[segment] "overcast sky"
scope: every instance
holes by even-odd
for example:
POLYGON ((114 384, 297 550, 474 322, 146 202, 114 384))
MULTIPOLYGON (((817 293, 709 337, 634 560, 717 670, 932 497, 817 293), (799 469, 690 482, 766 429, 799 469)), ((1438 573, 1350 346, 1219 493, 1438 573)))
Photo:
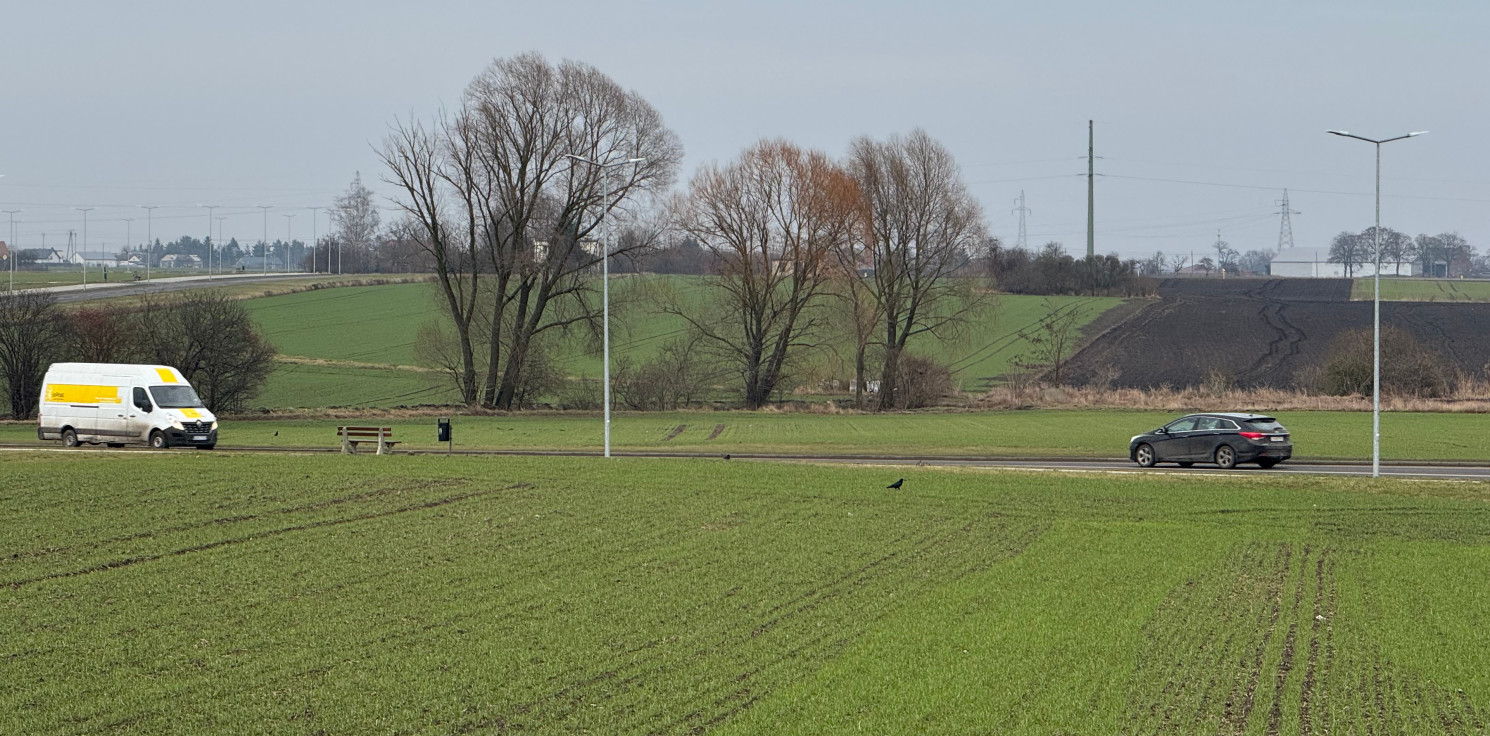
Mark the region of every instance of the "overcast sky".
MULTIPOLYGON (((1384 145, 1382 224, 1413 234, 1458 231, 1482 251, 1490 242, 1490 95, 1486 94, 1490 5, 1482 0, 1176 2, 748 2, 519 2, 14 2, 0 12, 0 204, 17 214, 20 247, 63 246, 71 228, 81 244, 85 206, 90 250, 121 248, 129 226, 136 244, 145 239, 146 204, 155 204, 153 234, 163 240, 207 233, 207 204, 219 205, 225 237, 260 239, 267 205, 269 238, 310 239, 310 206, 330 204, 360 170, 365 183, 390 196, 373 152, 396 117, 427 117, 458 100, 463 87, 492 60, 527 51, 588 62, 655 104, 686 147, 682 182, 703 162, 728 160, 762 137, 780 137, 842 157, 852 139, 925 129, 953 151, 993 233, 1012 244, 1019 233, 1015 199, 1026 193, 1030 246, 1057 239, 1075 254, 1085 250, 1087 120, 1096 125, 1096 248, 1130 257, 1206 251, 1219 235, 1241 251, 1277 247, 1282 189, 1290 189, 1294 244, 1324 246, 1335 233, 1372 224, 1373 146, 1325 134, 1332 127, 1376 138, 1429 129, 1430 135, 1384 145)), ((329 229, 322 209, 316 231, 329 229)))

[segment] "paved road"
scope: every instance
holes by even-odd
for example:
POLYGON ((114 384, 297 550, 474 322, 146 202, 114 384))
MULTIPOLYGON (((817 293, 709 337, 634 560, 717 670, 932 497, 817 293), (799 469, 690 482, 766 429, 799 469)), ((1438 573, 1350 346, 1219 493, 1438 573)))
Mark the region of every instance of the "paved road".
MULTIPOLYGON (((1370 463, 1337 463, 1286 462, 1267 470, 1248 465, 1229 470, 1203 466, 1184 468, 1163 465, 1146 469, 1126 460, 1113 459, 957 458, 910 456, 892 457, 732 454, 732 461, 819 462, 891 466, 1004 468, 1034 471, 1088 473, 1134 473, 1258 477, 1295 474, 1370 477, 1370 463)), ((1425 479, 1490 481, 1490 464, 1382 464, 1381 472, 1384 477, 1425 479)), ((107 449, 92 446, 66 451, 57 442, 18 445, 0 445, 0 452, 27 451, 83 453, 94 452, 195 452, 185 449, 155 451, 144 448, 107 449)), ((458 450, 453 454, 471 456, 550 456, 583 457, 599 455, 593 451, 458 450)), ((322 454, 340 452, 338 447, 233 447, 220 445, 215 452, 322 454)), ((709 461, 722 460, 721 456, 711 454, 655 452, 614 452, 617 457, 679 458, 709 461)), ((441 450, 399 451, 395 454, 446 454, 441 450)))
POLYGON ((86 286, 78 285, 47 287, 39 290, 54 293, 59 302, 75 302, 135 295, 197 289, 232 284, 276 281, 290 279, 302 279, 315 276, 309 273, 263 274, 231 274, 216 274, 209 279, 206 275, 157 279, 150 281, 119 281, 91 283, 86 286))

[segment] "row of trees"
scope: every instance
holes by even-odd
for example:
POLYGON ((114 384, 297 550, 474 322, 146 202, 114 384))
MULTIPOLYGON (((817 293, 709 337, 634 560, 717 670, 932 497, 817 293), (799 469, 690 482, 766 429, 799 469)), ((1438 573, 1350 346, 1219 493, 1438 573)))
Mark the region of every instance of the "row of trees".
POLYGON ((902 358, 916 338, 954 333, 984 306, 991 283, 971 265, 980 245, 990 240, 950 152, 921 131, 884 140, 858 139, 843 162, 780 140, 763 140, 730 162, 702 167, 682 194, 660 199, 676 177, 682 147, 652 106, 588 65, 569 60, 553 66, 534 53, 494 62, 470 83, 457 110, 428 122, 399 122, 381 152, 405 216, 396 229, 432 260, 446 318, 420 335, 421 355, 450 372, 464 402, 511 410, 543 372, 545 343, 572 332, 594 336, 601 327, 593 272, 607 250, 615 262, 643 263, 669 250, 656 245, 671 238, 676 267, 706 272, 703 303, 668 307, 689 325, 690 341, 736 375, 746 407, 760 407, 779 389, 796 354, 834 334, 852 337, 858 398, 875 375, 880 407, 896 406, 902 358), (614 224, 619 237, 604 247, 601 223, 614 224))
POLYGON ((1420 234, 1414 237, 1390 228, 1381 228, 1379 236, 1374 225, 1358 233, 1342 232, 1334 237, 1330 245, 1329 260, 1344 265, 1347 277, 1353 276, 1358 267, 1376 263, 1375 245, 1379 243, 1384 272, 1387 264, 1392 264, 1394 272, 1400 273, 1404 264, 1415 263, 1420 265, 1420 273, 1430 276, 1449 277, 1490 273, 1490 265, 1484 257, 1477 256, 1473 247, 1460 235, 1452 232, 1435 235, 1420 234))
POLYGON ((1204 255, 1197 259, 1193 253, 1167 255, 1162 251, 1157 251, 1154 255, 1136 262, 1136 270, 1143 276, 1158 277, 1167 274, 1177 274, 1191 265, 1208 275, 1214 272, 1266 274, 1276 253, 1267 249, 1257 249, 1240 252, 1224 240, 1218 239, 1210 248, 1215 251, 1215 257, 1204 255))
POLYGON ((190 292, 183 295, 149 295, 133 308, 90 307, 71 311, 60 308, 51 292, 21 291, 0 295, 0 378, 4 382, 11 417, 19 419, 35 416, 47 367, 54 362, 146 363, 174 366, 194 385, 205 404, 216 413, 243 410, 260 389, 273 369, 274 348, 261 334, 244 305, 215 291, 190 292))
POLYGON ((1139 296, 1153 294, 1157 285, 1142 268, 1140 262, 1121 259, 1114 254, 1079 260, 1066 253, 1061 243, 1049 242, 1036 254, 1020 248, 1007 248, 995 239, 989 239, 983 254, 984 263, 999 290, 1014 294, 1069 295, 1139 296))

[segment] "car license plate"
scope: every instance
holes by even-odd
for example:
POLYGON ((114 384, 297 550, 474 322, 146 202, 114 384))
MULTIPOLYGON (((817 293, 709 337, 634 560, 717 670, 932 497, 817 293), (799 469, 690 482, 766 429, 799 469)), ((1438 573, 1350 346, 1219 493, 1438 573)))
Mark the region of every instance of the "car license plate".
POLYGON ((1280 436, 1273 436, 1271 439, 1272 442, 1282 442, 1286 441, 1286 437, 1280 436))
POLYGON ((207 436, 203 435, 192 436, 193 441, 203 442, 207 440, 207 436))

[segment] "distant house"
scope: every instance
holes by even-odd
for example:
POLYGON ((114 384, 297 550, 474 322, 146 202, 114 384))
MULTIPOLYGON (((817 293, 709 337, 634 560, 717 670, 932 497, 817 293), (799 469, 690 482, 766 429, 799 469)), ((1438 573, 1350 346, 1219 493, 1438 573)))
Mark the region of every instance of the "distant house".
POLYGON ((85 265, 89 267, 112 267, 118 265, 118 258, 116 254, 99 251, 95 252, 81 252, 75 252, 65 260, 75 265, 85 265))
POLYGON ((162 257, 158 262, 158 267, 168 269, 177 269, 202 268, 202 259, 196 255, 188 254, 169 254, 162 257))
POLYGON ((30 254, 33 258, 35 263, 51 265, 62 264, 67 262, 63 255, 55 249, 46 248, 44 249, 23 249, 17 252, 24 252, 30 254))
MULTIPOLYGON (((260 256, 243 256, 238 262, 232 265, 232 270, 251 272, 266 270, 265 258, 260 256)), ((267 260, 267 271, 286 271, 284 259, 277 256, 270 256, 267 260)))
MULTIPOLYGON (((1329 247, 1297 247, 1280 251, 1271 261, 1270 274, 1275 277, 1318 278, 1347 278, 1345 264, 1329 261, 1330 251, 1329 247)), ((1382 265, 1382 275, 1414 276, 1420 274, 1420 264, 1413 262, 1394 263, 1385 261, 1382 265)), ((1374 262, 1355 263, 1349 275, 1353 277, 1373 276, 1375 272, 1374 262)))

